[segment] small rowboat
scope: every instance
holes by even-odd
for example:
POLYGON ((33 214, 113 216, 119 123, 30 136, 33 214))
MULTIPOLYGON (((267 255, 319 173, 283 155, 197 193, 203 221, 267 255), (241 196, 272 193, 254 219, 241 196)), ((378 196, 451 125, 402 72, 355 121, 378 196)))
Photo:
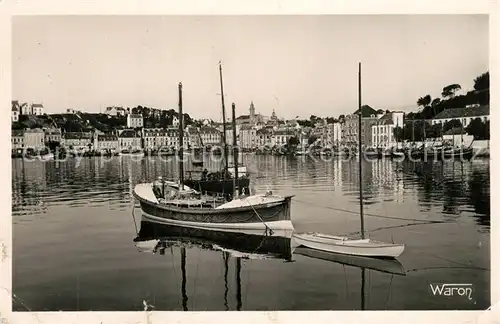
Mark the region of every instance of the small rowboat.
POLYGON ((402 254, 404 250, 404 244, 395 244, 380 242, 369 239, 354 239, 346 237, 329 235, 318 233, 298 233, 292 235, 297 247, 302 246, 322 251, 344 254, 371 257, 377 257, 396 258, 402 254))

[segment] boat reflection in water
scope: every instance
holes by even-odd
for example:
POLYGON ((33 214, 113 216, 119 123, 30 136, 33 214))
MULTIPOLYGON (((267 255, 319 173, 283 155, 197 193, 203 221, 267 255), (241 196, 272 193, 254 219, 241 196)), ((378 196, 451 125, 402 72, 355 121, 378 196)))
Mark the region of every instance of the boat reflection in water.
POLYGON ((266 234, 264 230, 259 234, 241 231, 223 231, 200 229, 178 226, 155 223, 147 221, 142 221, 140 231, 134 241, 139 250, 160 253, 166 248, 172 246, 191 246, 195 245, 203 249, 228 252, 235 257, 253 259, 283 259, 287 260, 291 258, 291 232, 275 230, 272 234, 266 234))
POLYGON ((187 303, 188 299, 186 291, 186 248, 195 246, 202 249, 216 251, 221 251, 224 263, 225 299, 225 309, 229 310, 227 299, 229 285, 228 280, 229 261, 231 257, 235 258, 236 300, 236 310, 242 310, 241 277, 241 259, 281 260, 292 264, 294 256, 318 259, 337 263, 341 265, 361 268, 361 310, 366 309, 365 300, 365 271, 370 270, 403 276, 407 274, 399 261, 395 259, 378 258, 346 255, 316 250, 300 246, 293 240, 292 235, 289 231, 277 231, 272 234, 251 234, 240 231, 234 232, 199 229, 155 223, 143 220, 137 236, 134 240, 135 245, 139 251, 152 253, 165 256, 165 250, 170 247, 180 247, 182 280, 181 289, 183 310, 188 311, 187 303))
POLYGON ((241 280, 241 259, 280 259, 286 261, 291 261, 291 231, 275 231, 271 234, 264 232, 260 235, 242 232, 235 232, 208 230, 177 226, 154 223, 142 220, 140 229, 137 236, 134 240, 135 244, 139 251, 164 255, 167 247, 175 246, 180 247, 182 280, 181 289, 183 310, 188 311, 187 303, 188 299, 186 288, 186 247, 196 246, 200 249, 221 251, 223 255, 225 288, 224 301, 225 309, 229 310, 227 295, 229 290, 228 278, 229 260, 233 256, 236 260, 236 298, 237 302, 236 309, 240 311, 242 307, 241 280))

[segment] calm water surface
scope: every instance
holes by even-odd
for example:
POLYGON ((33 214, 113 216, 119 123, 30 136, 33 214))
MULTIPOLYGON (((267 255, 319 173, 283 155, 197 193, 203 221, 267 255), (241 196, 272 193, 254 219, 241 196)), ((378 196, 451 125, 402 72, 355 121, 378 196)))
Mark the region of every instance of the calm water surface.
MULTIPOLYGON (((133 243, 141 226, 139 209, 135 209, 135 223, 132 214, 134 203, 130 193, 136 183, 153 180, 157 175, 176 176, 177 164, 163 162, 158 158, 145 158, 137 162, 129 157, 121 157, 107 162, 97 158, 59 162, 24 162, 12 159, 13 239, 13 274, 14 310, 55 311, 59 310, 76 311, 117 311, 142 310, 144 300, 159 310, 359 310, 484 309, 490 306, 490 168, 488 160, 424 163, 381 161, 364 164, 365 228, 373 239, 406 243, 406 250, 399 259, 406 273, 405 277, 296 254, 290 260, 276 259, 265 260, 241 259, 224 252, 204 249, 198 245, 168 247, 160 253, 141 252, 133 243), (433 296, 429 285, 442 283, 473 283, 472 301, 462 296, 433 296), (444 222, 415 225, 415 221, 380 217, 381 216, 444 222)), ((316 161, 307 157, 299 158, 244 155, 243 160, 251 173, 252 186, 258 191, 270 189, 279 194, 295 194, 292 210, 292 220, 297 231, 316 231, 329 234, 346 234, 359 231, 358 162, 316 161)), ((235 239, 236 245, 242 246, 243 239, 235 239)))

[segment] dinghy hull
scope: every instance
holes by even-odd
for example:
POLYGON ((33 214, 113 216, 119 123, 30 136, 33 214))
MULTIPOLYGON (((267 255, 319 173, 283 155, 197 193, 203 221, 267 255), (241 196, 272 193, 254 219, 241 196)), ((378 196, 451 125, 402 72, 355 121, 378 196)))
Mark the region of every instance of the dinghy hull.
POLYGON ((298 247, 302 246, 322 251, 343 254, 370 257, 396 258, 404 252, 404 244, 393 244, 374 241, 369 239, 355 240, 342 237, 306 233, 304 234, 293 234, 294 245, 298 247))

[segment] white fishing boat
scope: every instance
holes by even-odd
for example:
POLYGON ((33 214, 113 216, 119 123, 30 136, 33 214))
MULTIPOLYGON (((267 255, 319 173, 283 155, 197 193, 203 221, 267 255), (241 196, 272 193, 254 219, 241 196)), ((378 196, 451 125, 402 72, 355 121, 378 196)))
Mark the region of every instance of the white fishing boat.
MULTIPOLYGON (((341 236, 337 236, 318 233, 295 233, 293 237, 297 246, 302 246, 322 251, 344 254, 371 257, 380 257, 395 258, 402 254, 404 250, 404 244, 398 244, 379 242, 365 237, 364 228, 363 201, 363 189, 361 175, 363 174, 362 169, 362 159, 358 159, 359 171, 360 201, 360 216, 361 238, 352 238, 341 236)), ((361 85, 361 63, 359 66, 359 107, 358 111, 359 117, 358 143, 359 147, 357 151, 362 152, 362 140, 361 136, 362 132, 361 85)))
POLYGON ((394 244, 375 241, 368 238, 366 239, 358 239, 339 236, 329 235, 318 233, 302 233, 300 234, 293 234, 293 239, 297 246, 303 246, 314 249, 329 252, 352 255, 372 257, 381 257, 396 258, 402 254, 404 250, 404 244, 394 244))

